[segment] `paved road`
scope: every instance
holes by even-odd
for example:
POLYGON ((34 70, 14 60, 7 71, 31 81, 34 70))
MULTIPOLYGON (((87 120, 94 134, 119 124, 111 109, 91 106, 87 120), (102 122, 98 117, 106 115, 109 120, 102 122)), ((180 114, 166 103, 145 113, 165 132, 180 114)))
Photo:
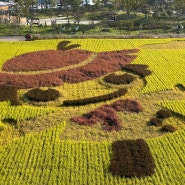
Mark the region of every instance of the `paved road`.
POLYGON ((24 41, 25 40, 24 36, 0 36, 0 42, 1 42, 5 41, 3 42, 11 41, 9 42, 20 41, 24 41))
MULTIPOLYGON (((56 24, 64 24, 68 23, 68 21, 66 17, 55 17, 54 19, 54 16, 51 20, 50 18, 39 19, 39 24, 46 25, 44 24, 51 25, 52 21, 55 21, 56 24)), ((96 24, 100 22, 101 21, 94 21, 86 20, 82 20, 78 23, 83 24, 87 24, 85 25, 92 24, 96 24)), ((27 23, 25 18, 21 23, 22 25, 26 25, 27 23)), ((69 23, 73 23, 72 24, 74 23, 74 18, 73 20, 71 19, 70 18, 69 23)), ((29 21, 31 21, 30 19, 29 21)))
MULTIPOLYGON (((16 41, 23 41, 25 40, 24 36, 0 36, 0 42, 7 41, 11 41, 9 42, 16 41)), ((68 22, 69 21, 65 18, 67 17, 57 17, 55 20, 56 20, 56 24, 64 24, 68 22)), ((46 23, 47 25, 51 25, 51 19, 44 19, 40 19, 40 24, 44 24, 43 25, 46 23)), ((79 22, 81 23, 79 24, 90 24, 94 23, 95 24, 101 21, 95 21, 91 22, 88 20, 84 20, 79 22)), ((69 24, 70 23, 74 23, 74 20, 70 20, 69 24)), ((23 24, 27 24, 25 23, 27 22, 23 23, 23 24)), ((54 18, 52 19, 53 21, 54 19, 54 18)))
MULTIPOLYGON (((68 19, 67 21, 66 17, 56 17, 58 18, 46 19, 40 19, 40 24, 43 24, 43 26, 46 22, 47 25, 51 25, 51 23, 54 19, 56 22, 56 24, 64 24, 68 23, 68 19)), ((80 24, 84 24, 89 25, 87 24, 92 24, 92 21, 86 20, 82 20, 81 19, 80 24)), ((69 23, 74 23, 74 20, 69 20, 69 23)), ((99 21, 93 21, 94 24, 101 22, 99 21)))

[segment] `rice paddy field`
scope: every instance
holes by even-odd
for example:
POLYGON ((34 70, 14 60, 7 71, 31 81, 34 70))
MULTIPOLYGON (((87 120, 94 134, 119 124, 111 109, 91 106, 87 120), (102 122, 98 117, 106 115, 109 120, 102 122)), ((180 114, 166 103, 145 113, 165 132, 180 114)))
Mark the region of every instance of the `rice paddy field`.
POLYGON ((0 42, 0 185, 139 185, 185 185, 185 39, 168 39, 65 39, 9 42, 0 42))

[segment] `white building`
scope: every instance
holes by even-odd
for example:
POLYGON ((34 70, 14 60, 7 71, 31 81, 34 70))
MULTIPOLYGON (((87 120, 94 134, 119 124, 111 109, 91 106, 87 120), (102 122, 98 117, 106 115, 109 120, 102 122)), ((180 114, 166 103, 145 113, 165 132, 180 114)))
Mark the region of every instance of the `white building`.
POLYGON ((0 6, 9 6, 14 5, 14 2, 10 1, 6 2, 0 1, 0 6))
POLYGON ((91 0, 83 0, 83 4, 82 2, 83 5, 87 4, 90 5, 94 5, 94 2, 91 0))

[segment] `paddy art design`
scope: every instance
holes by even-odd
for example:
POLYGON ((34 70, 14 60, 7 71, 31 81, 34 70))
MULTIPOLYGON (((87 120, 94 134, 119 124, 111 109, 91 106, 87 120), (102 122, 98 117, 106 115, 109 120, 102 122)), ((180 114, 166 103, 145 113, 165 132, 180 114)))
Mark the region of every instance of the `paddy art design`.
POLYGON ((4 184, 85 184, 108 184, 112 185, 129 184, 169 184, 182 183, 184 168, 184 111, 184 90, 180 86, 184 87, 183 82, 184 50, 174 50, 172 44, 183 44, 179 42, 170 42, 164 39, 160 40, 150 40, 146 39, 140 40, 102 40, 94 39, 72 40, 64 41, 54 40, 17 43, 7 44, 11 49, 10 57, 1 57, 0 88, 0 164, 1 168, 0 177, 4 184), (160 45, 163 50, 157 49, 160 45), (171 55, 176 56, 171 60, 171 55))

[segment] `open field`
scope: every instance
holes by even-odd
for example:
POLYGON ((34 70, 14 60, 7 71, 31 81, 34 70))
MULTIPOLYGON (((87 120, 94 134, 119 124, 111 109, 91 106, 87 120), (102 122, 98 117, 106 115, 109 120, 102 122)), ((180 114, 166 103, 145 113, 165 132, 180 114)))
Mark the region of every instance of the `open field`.
POLYGON ((178 185, 185 184, 185 72, 185 39, 70 39, 66 40, 57 39, 55 40, 46 40, 11 42, 0 42, 0 170, 0 184, 43 185, 47 184, 66 185, 115 184, 122 185, 134 184, 159 185, 178 185))

